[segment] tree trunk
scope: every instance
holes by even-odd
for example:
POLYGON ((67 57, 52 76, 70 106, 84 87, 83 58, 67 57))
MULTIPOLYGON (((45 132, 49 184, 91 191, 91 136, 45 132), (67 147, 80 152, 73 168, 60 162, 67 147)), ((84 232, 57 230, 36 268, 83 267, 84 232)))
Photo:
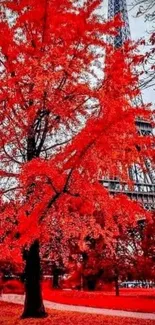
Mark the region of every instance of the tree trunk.
POLYGON ((119 289, 118 276, 116 276, 115 279, 115 290, 116 296, 119 296, 120 294, 119 289))
POLYGON ((95 291, 96 283, 96 276, 88 276, 87 279, 87 286, 89 291, 95 291))
POLYGON ((47 316, 43 303, 41 290, 40 273, 40 267, 39 246, 39 241, 35 240, 33 244, 31 245, 29 250, 25 251, 24 250, 24 254, 23 258, 26 260, 25 273, 25 295, 26 293, 25 300, 24 309, 23 313, 21 317, 24 318, 31 318, 29 317, 38 318, 42 318, 47 316))
POLYGON ((59 270, 56 268, 58 267, 54 267, 53 272, 53 286, 52 284, 53 288, 58 289, 59 287, 59 270))

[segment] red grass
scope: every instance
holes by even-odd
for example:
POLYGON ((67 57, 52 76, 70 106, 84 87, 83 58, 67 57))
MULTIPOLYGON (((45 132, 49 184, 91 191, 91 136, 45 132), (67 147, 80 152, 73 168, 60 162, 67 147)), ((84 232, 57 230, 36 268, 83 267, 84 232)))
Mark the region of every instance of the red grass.
POLYGON ((92 292, 65 290, 51 290, 47 284, 43 284, 43 293, 44 299, 51 300, 51 301, 66 304, 86 306, 102 308, 122 310, 144 312, 155 312, 155 289, 122 289, 120 297, 115 296, 114 292, 92 292))

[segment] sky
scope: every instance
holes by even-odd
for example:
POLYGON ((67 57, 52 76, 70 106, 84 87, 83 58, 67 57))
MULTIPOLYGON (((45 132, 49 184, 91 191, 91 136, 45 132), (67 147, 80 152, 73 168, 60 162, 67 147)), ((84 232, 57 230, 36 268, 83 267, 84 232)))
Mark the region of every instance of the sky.
MULTIPOLYGON (((147 38, 148 34, 147 31, 149 31, 151 29, 152 25, 152 23, 147 21, 146 23, 145 21, 145 17, 143 16, 137 18, 136 15, 138 7, 134 9, 131 10, 131 5, 133 1, 134 0, 126 0, 128 9, 129 24, 130 24, 131 37, 133 40, 137 40, 141 38, 147 38)), ((143 100, 145 103, 149 103, 151 102, 155 107, 155 86, 154 89, 150 88, 143 90, 142 93, 143 100)), ((100 14, 102 10, 104 16, 107 17, 108 9, 108 1, 111 1, 109 0, 103 0, 103 4, 101 8, 100 9, 100 14)))

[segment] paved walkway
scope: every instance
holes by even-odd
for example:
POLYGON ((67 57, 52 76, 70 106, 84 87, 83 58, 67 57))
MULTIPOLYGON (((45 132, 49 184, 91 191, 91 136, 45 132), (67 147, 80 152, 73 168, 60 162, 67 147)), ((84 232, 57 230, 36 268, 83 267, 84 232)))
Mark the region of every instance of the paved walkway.
MULTIPOLYGON (((111 316, 116 316, 133 318, 142 319, 146 319, 155 320, 155 313, 149 313, 133 312, 118 310, 107 309, 78 306, 69 305, 57 303, 45 300, 44 299, 44 304, 46 308, 64 311, 71 311, 83 313, 96 314, 111 316)), ((0 301, 2 301, 20 304, 24 305, 24 297, 23 295, 11 294, 2 294, 2 296, 0 296, 0 301)))

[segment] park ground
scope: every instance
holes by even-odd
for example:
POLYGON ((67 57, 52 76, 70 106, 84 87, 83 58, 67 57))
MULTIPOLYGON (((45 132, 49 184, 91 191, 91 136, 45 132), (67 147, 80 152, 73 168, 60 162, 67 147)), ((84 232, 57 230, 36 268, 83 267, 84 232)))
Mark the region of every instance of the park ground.
POLYGON ((114 291, 110 292, 90 292, 84 291, 62 290, 51 290, 47 287, 43 286, 43 295, 44 299, 59 303, 78 306, 85 306, 92 307, 119 310, 131 311, 138 312, 155 313, 155 289, 124 289, 120 290, 120 296, 116 297, 114 291))
MULTIPOLYGON (((151 313, 155 313, 155 288, 151 289, 139 288, 135 288, 120 289, 120 297, 116 297, 114 291, 102 291, 94 292, 71 290, 52 290, 50 281, 47 281, 42 283, 43 291, 43 298, 49 301, 70 305, 92 307, 118 310, 138 312, 151 313)), ((16 280, 12 280, 7 282, 5 285, 3 293, 7 293, 22 294, 24 293, 24 287, 22 283, 16 280)))
POLYGON ((58 311, 54 310, 48 310, 48 317, 44 319, 29 319, 21 320, 20 317, 23 307, 19 305, 4 302, 0 302, 0 325, 57 325, 74 325, 72 324, 80 325, 84 325, 82 324, 89 325, 125 325, 155 325, 155 320, 145 320, 135 319, 120 317, 116 317, 97 315, 86 314, 82 313, 58 311))

